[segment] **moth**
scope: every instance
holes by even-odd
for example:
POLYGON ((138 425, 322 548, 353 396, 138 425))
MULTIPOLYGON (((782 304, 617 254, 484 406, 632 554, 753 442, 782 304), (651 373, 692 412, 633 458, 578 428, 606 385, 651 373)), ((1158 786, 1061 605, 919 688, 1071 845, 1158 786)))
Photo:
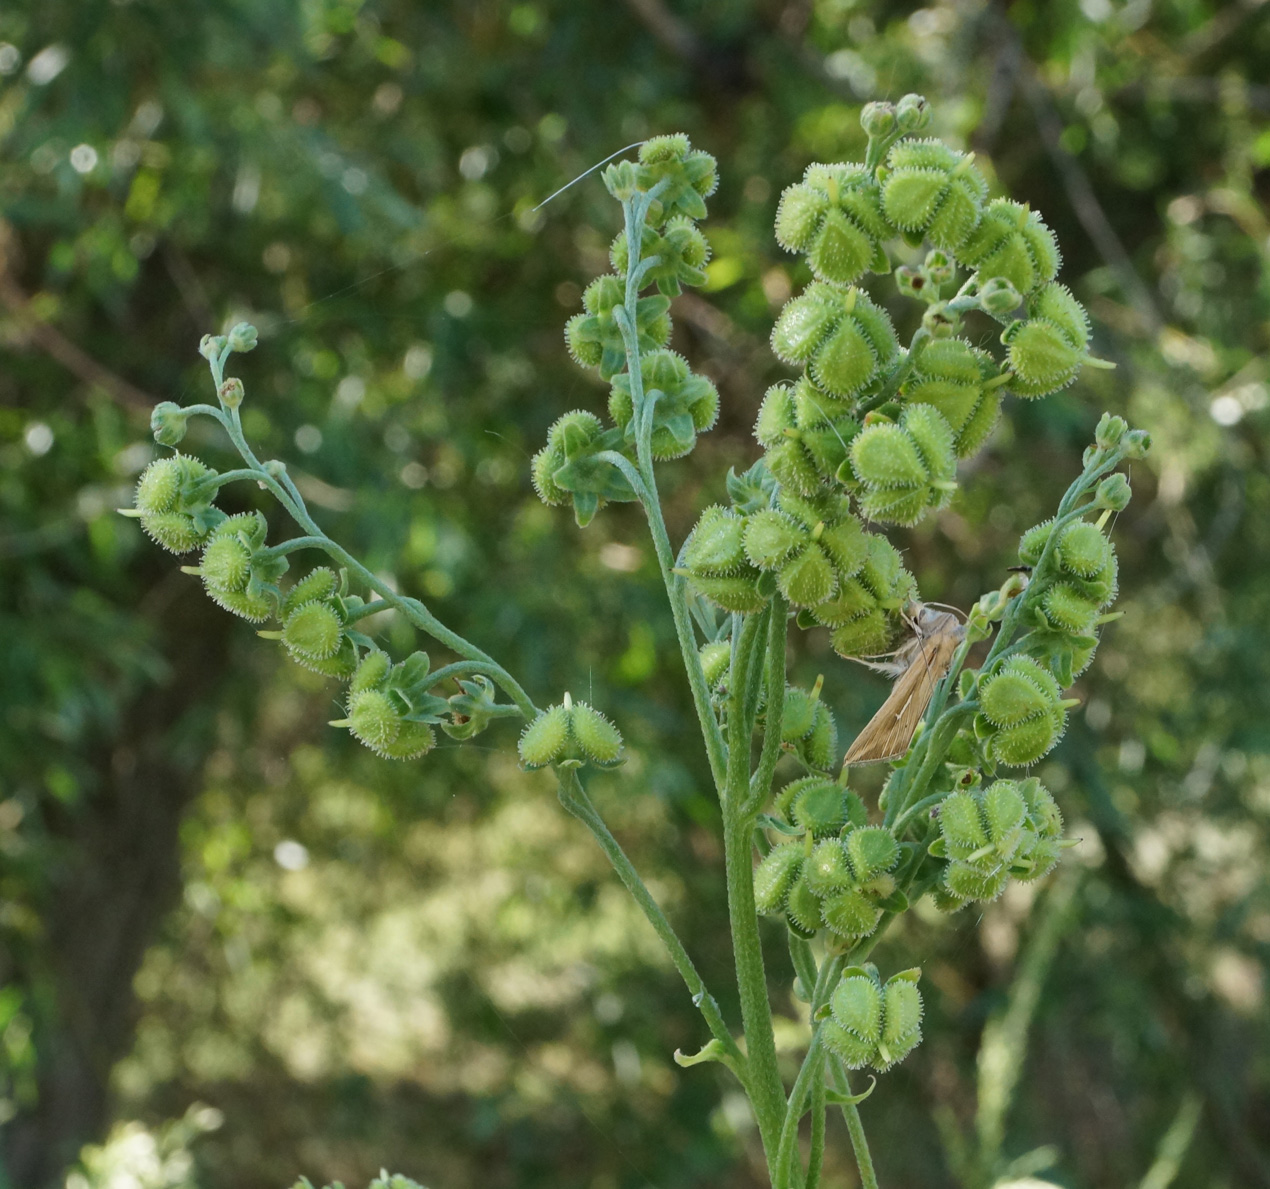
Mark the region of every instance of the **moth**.
POLYGON ((938 684, 950 670, 954 655, 965 635, 965 627, 956 614, 916 602, 906 619, 913 636, 884 663, 869 665, 896 678, 890 694, 849 748, 844 761, 846 765, 871 763, 895 759, 905 754, 938 684))

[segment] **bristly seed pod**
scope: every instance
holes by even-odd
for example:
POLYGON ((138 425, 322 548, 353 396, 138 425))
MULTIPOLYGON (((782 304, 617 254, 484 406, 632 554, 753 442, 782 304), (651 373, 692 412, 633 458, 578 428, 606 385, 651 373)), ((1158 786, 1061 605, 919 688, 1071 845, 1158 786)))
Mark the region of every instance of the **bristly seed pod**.
POLYGON ((746 518, 725 507, 716 505, 705 508, 683 551, 683 572, 694 590, 726 610, 749 614, 761 608, 770 596, 759 591, 760 570, 749 562, 744 545, 746 518))
POLYGON ((883 522, 908 525, 916 523, 928 508, 946 507, 956 486, 954 477, 956 465, 952 431, 943 416, 931 405, 915 404, 905 407, 899 424, 879 423, 866 426, 852 443, 850 460, 853 473, 864 489, 859 503, 866 517, 883 522))
MULTIPOLYGON (((565 326, 566 343, 572 357, 582 366, 598 368, 602 379, 607 381, 626 367, 625 342, 613 311, 625 300, 625 282, 617 276, 607 275, 595 279, 582 294, 584 312, 570 317, 565 326)), ((670 302, 664 295, 650 295, 637 299, 636 320, 640 351, 647 351, 663 347, 669 342, 671 327, 667 313, 670 302)))
MULTIPOLYGON (((646 273, 645 282, 656 284, 660 292, 668 297, 678 296, 682 286, 699 287, 707 281, 705 267, 710 257, 710 247, 705 237, 692 220, 684 216, 677 216, 669 220, 661 233, 646 225, 641 238, 640 259, 646 261, 656 256, 657 260, 646 273)), ((610 259, 615 272, 625 278, 629 267, 629 252, 624 231, 614 239, 610 249, 610 259)))
POLYGON ((768 389, 755 426, 755 438, 766 448, 765 463, 781 486, 803 496, 813 496, 834 480, 837 470, 845 460, 850 443, 859 431, 859 424, 850 413, 848 404, 820 391, 805 373, 794 385, 778 384, 768 389))
POLYGON ((623 742, 620 732, 607 718, 587 704, 575 701, 566 693, 562 703, 540 713, 526 728, 521 737, 518 748, 522 764, 526 769, 535 770, 551 764, 559 764, 564 767, 577 767, 588 762, 604 769, 623 763, 623 742))
POLYGON ((886 215, 895 226, 913 235, 924 235, 934 246, 955 252, 978 223, 988 185, 973 164, 973 156, 960 153, 937 140, 899 141, 891 150, 888 159, 889 173, 883 185, 883 202, 886 215))
POLYGON ((1062 261, 1055 236, 1037 214, 1024 204, 1002 198, 988 204, 978 225, 959 248, 957 254, 962 263, 977 271, 977 280, 981 285, 994 278, 1004 278, 1025 298, 1041 285, 1053 280, 1062 261))
POLYGON ((885 273, 891 267, 883 244, 896 233, 882 211, 880 188, 870 172, 854 164, 812 164, 806 170, 803 181, 786 189, 782 195, 775 223, 777 241, 788 250, 804 253, 816 279, 847 286, 867 272, 885 273))
MULTIPOLYGON (((656 350, 642 356, 640 370, 646 399, 651 399, 654 392, 659 394, 653 407, 651 444, 653 457, 660 460, 676 459, 687 454, 695 447, 697 433, 708 431, 717 419, 719 403, 718 391, 710 380, 692 372, 685 358, 670 350, 656 350)), ((610 415, 629 440, 634 440, 632 392, 629 373, 614 376, 609 404, 610 415)))
POLYGON ((944 417, 953 433, 953 447, 958 458, 967 458, 976 452, 994 428, 999 414, 1003 388, 1001 382, 991 383, 1000 374, 991 356, 959 337, 928 342, 915 358, 910 374, 901 391, 910 403, 931 405, 944 417))
POLYGON ((976 733, 986 737, 988 757, 1009 766, 1026 766, 1041 758, 1055 745, 1065 729, 1068 703, 1063 701, 1061 689, 1051 672, 1029 656, 1019 655, 1010 658, 997 672, 982 680, 980 688, 981 712, 975 721, 976 733))
POLYGON ((133 510, 126 510, 125 514, 137 517, 144 531, 163 548, 176 554, 189 552, 205 542, 216 525, 225 519, 225 514, 211 505, 210 500, 199 493, 199 488, 216 474, 196 458, 177 453, 172 456, 154 461, 141 474, 136 488, 133 510))
POLYGON ((222 521, 212 533, 203 551, 200 566, 186 570, 201 576, 206 592, 216 603, 232 613, 253 622, 260 622, 270 617, 278 604, 276 583, 289 566, 286 556, 268 557, 262 554, 268 525, 262 514, 255 512, 230 517, 222 521))
POLYGON ((919 970, 904 971, 893 976, 883 986, 876 966, 868 964, 848 969, 830 999, 831 1017, 820 1025, 825 1043, 850 1069, 870 1066, 880 1073, 903 1060, 921 1041, 922 998, 916 984, 921 975, 919 970))
POLYGON ((899 347, 889 316, 861 290, 853 287, 844 291, 822 282, 814 282, 799 296, 785 305, 771 336, 773 352, 786 363, 806 364, 815 383, 831 395, 840 398, 855 397, 897 359, 899 347))
POLYGON ((1013 374, 1009 389, 1021 397, 1035 398, 1060 390, 1071 383, 1088 357, 1089 323, 1084 308, 1064 285, 1053 282, 1042 287, 1028 302, 1029 319, 1013 322, 1003 333, 1002 340, 1007 346, 1009 366, 1013 374))

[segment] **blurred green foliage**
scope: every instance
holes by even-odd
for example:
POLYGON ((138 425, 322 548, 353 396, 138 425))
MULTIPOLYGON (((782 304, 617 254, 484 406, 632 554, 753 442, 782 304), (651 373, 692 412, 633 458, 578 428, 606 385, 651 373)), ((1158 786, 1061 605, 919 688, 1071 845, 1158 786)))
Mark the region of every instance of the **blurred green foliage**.
MULTIPOLYGON (((963 606, 1000 582, 1021 530, 1052 510, 1103 407, 1151 430, 1157 444, 1117 530, 1126 613, 1077 690, 1086 708, 1040 773, 1084 843, 1076 882, 952 919, 921 916, 887 946, 918 957, 932 986, 927 1044, 863 1108, 884 1184, 975 1185, 1038 1173, 1065 1186, 1270 1185, 1270 665, 1270 467, 1270 217, 1270 13, 1263 4, 1185 0, 954 2, 502 3, 41 0, 0 10, 0 1156, 12 1186, 58 1185, 82 1146, 135 1119, 149 1136, 204 1101, 225 1124, 194 1144, 193 1184, 258 1189, 309 1177, 363 1184, 386 1164, 435 1187, 758 1185, 762 1174, 745 1108, 709 1066, 680 1072, 669 1055, 705 1039, 674 975, 592 844, 557 808, 546 779, 518 772, 511 727, 405 767, 381 763, 326 727, 334 690, 220 613, 114 509, 149 458, 148 404, 207 398, 198 337, 249 316, 263 343, 243 364, 250 432, 265 453, 287 457, 329 532, 505 662, 542 701, 569 687, 621 723, 633 760, 596 794, 714 987, 730 982, 717 825, 656 574, 635 510, 615 507, 585 533, 532 496, 527 463, 554 417, 605 397, 564 353, 560 328, 605 260, 616 211, 594 178, 541 202, 614 149, 652 134, 681 129, 720 159, 707 298, 678 299, 676 345, 720 385, 723 417, 689 462, 668 465, 663 490, 675 540, 755 450, 748 434, 765 385, 782 375, 765 344, 774 312, 801 283, 770 233, 777 197, 809 161, 859 155, 861 102, 919 89, 936 102, 936 134, 970 147, 999 186, 1042 211, 1068 253, 1062 276, 1095 315, 1095 352, 1119 363, 1038 406, 1015 406, 948 511, 898 540, 927 597, 963 606)), ((885 686, 838 661, 814 632, 797 662, 849 728, 866 722, 885 686)), ((845 1135, 831 1133, 827 1183, 852 1184, 845 1135)), ((779 1013, 790 978, 775 931, 768 960, 779 1013)), ((778 1037, 791 1064, 804 1039, 791 1004, 778 1037)), ((225 446, 208 436, 190 447, 220 466, 225 446)), ((381 637, 406 648, 405 625, 386 620, 381 637)))

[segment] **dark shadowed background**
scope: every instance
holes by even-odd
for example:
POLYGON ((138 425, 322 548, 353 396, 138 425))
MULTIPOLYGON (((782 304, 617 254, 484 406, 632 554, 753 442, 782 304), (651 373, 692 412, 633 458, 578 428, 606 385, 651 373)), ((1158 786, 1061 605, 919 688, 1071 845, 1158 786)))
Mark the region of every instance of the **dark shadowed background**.
MULTIPOLYGON (((558 809, 548 777, 518 771, 511 725, 407 765, 380 762, 326 724, 336 691, 218 609, 116 509, 154 453, 146 422, 155 401, 209 399, 198 337, 249 317, 262 343, 242 364, 247 426, 263 457, 285 456, 327 530, 506 663, 544 705, 568 688, 614 715, 632 748, 627 767, 594 783, 598 799, 715 987, 730 983, 718 819, 654 562, 636 509, 607 509, 585 533, 532 495, 527 460, 559 413, 603 404, 605 391, 567 359, 560 329, 605 261, 619 212, 595 176, 536 206, 599 159, 650 134, 681 130, 720 159, 721 184, 704 227, 715 252, 707 289, 675 302, 676 346, 721 387, 722 419, 689 461, 663 467, 674 540, 757 452, 749 433, 764 387, 783 374, 766 347, 774 312, 804 280, 770 233, 778 195, 811 162, 861 154, 860 104, 920 90, 935 104, 933 133, 972 149, 996 188, 1039 208, 1065 249, 1062 276, 1095 316, 1094 352, 1118 364, 1035 406, 1015 403, 950 509, 897 539, 928 598, 963 606, 1001 582, 1021 532, 1054 508, 1104 407, 1151 431, 1156 445, 1117 528, 1125 618, 1108 631, 1067 738, 1039 769, 1083 843, 1048 887, 948 919, 922 910, 882 946, 881 964, 923 965, 928 1039, 863 1108, 884 1185, 970 1188, 1031 1175, 1074 1189, 1270 1186, 1270 633, 1270 267, 1270 4, 1189 0, 957 0, 925 6, 864 0, 629 0, 625 3, 381 0, 17 0, 0 12, 0 1185, 14 1189, 280 1189, 300 1174, 361 1184, 384 1164, 438 1189, 666 1189, 764 1183, 745 1103, 715 1065, 680 1071, 670 1055, 705 1038, 680 982, 590 839, 558 809)), ((865 722, 886 688, 801 634, 796 672, 824 689, 848 734, 865 722)), ((792 1066, 805 1037, 775 925, 769 958, 780 1045, 792 1066)), ((826 1185, 855 1185, 844 1134, 831 1130, 826 1185)), ((224 468, 226 444, 199 428, 187 447, 224 468)), ((412 647, 405 624, 388 622, 384 643, 412 647)))

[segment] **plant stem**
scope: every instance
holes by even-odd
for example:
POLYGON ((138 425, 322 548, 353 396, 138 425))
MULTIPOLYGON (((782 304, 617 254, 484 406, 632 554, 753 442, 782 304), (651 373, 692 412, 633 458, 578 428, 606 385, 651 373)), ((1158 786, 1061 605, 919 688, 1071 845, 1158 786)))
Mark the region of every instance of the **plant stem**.
MULTIPOLYGON (((857 1105, 845 1103, 841 1108, 847 1126, 860 1175, 862 1189, 879 1189, 877 1178, 857 1105)), ((830 1063, 835 1088, 844 1095, 853 1094, 845 1071, 837 1058, 833 1058, 830 1063)))
POLYGON ((663 912, 587 795, 575 771, 571 769, 557 770, 559 800, 563 807, 592 833, 624 885, 637 903, 665 946, 712 1034, 734 1063, 733 1067, 748 1092, 747 1062, 723 1019, 716 1000, 708 991, 684 946, 663 912))
POLYGON ((773 1174, 773 1189, 790 1189, 794 1163, 796 1158, 798 1130, 805 1105, 817 1081, 823 1085, 825 1056, 821 1030, 817 1026, 809 1049, 790 1094, 781 1131, 773 1174))

